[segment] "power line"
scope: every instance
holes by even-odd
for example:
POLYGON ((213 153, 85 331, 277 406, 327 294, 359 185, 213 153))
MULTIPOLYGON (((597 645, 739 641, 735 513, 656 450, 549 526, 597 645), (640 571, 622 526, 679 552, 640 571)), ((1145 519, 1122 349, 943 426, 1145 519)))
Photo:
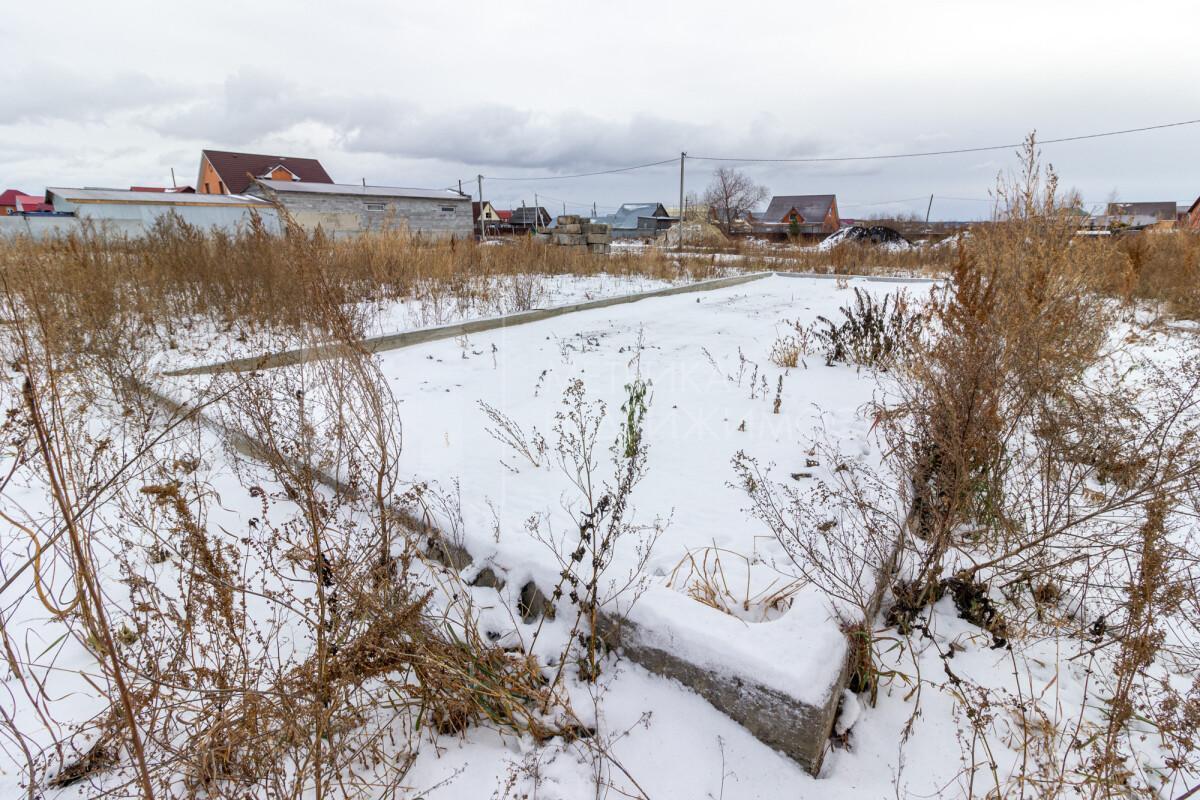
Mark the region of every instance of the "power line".
POLYGON ((562 203, 566 203, 568 206, 588 208, 592 208, 594 205, 599 208, 611 209, 615 209, 620 207, 610 205, 591 203, 593 202, 583 202, 546 195, 543 192, 540 196, 547 199, 562 203))
POLYGON ((677 159, 673 158, 666 160, 631 166, 578 174, 531 177, 501 177, 484 175, 484 179, 495 181, 537 181, 560 180, 595 176, 628 172, 663 165, 676 163, 677 159))
MULTIPOLYGON (((1009 144, 920 152, 878 155, 789 158, 748 158, 687 156, 697 160, 750 163, 813 163, 879 160, 924 157, 1004 150, 1019 147, 1024 143, 1009 144)), ((1121 130, 1040 140, 1036 141, 1038 145, 1053 144, 1115 136, 1190 125, 1200 124, 1200 119, 1182 121, 1121 130)))
POLYGON ((896 204, 920 200, 925 201, 929 195, 922 195, 922 196, 885 201, 849 203, 839 203, 839 206, 846 207, 858 207, 896 204))
MULTIPOLYGON (((916 158, 1006 150, 1021 147, 1023 143, 1006 144, 919 152, 873 155, 784 158, 693 156, 685 156, 694 160, 718 162, 757 163, 826 163, 916 158)), ((506 176, 477 176, 486 180, 513 182, 531 182, 572 179, 624 173, 676 163, 675 158, 610 169, 575 174, 528 177, 506 176)), ((1088 140, 1200 124, 1200 119, 1189 120, 1104 132, 1038 140, 1037 145, 1053 144, 1088 140)), ((923 197, 873 203, 844 204, 850 206, 882 205, 925 199, 923 197)), ((991 202, 981 198, 942 197, 946 199, 973 202, 991 202)), ((562 202, 586 206, 585 204, 558 199, 562 202)), ((452 191, 456 187, 445 187, 452 191)))

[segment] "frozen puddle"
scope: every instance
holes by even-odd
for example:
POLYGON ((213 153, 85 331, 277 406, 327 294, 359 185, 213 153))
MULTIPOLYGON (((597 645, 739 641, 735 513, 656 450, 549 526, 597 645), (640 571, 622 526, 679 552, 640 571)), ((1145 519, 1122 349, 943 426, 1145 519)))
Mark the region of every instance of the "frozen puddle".
MULTIPOLYGON (((846 640, 823 593, 798 581, 785 551, 765 525, 746 511, 750 500, 738 484, 731 460, 742 451, 778 479, 802 486, 838 466, 813 458, 813 445, 820 440, 847 457, 876 465, 879 453, 863 410, 876 388, 875 375, 847 366, 826 367, 821 356, 811 354, 799 368, 783 369, 770 363, 772 344, 797 320, 806 325, 821 315, 836 319, 857 286, 880 296, 904 284, 774 276, 737 286, 692 294, 660 297, 383 352, 376 357, 399 405, 403 429, 402 469, 413 482, 428 482, 460 508, 452 533, 473 559, 468 578, 486 568, 503 580, 506 602, 515 607, 517 589, 534 584, 549 595, 563 569, 549 541, 567 553, 578 539, 577 515, 585 500, 557 458, 556 415, 568 411, 564 394, 572 384, 606 409, 596 437, 594 482, 616 482, 610 447, 618 435, 627 385, 641 378, 651 386, 643 433, 649 448, 645 477, 632 492, 629 521, 663 529, 648 557, 637 535, 619 541, 607 577, 615 586, 606 626, 628 655, 651 670, 680 680, 766 742, 815 772, 845 678, 846 640), (526 458, 507 443, 506 427, 528 442, 544 440, 546 448, 526 458), (637 572, 645 591, 616 593, 615 587, 637 572)), ((509 614, 502 616, 520 639, 527 624, 509 614)), ((910 286, 913 296, 924 297, 926 286, 910 286)))

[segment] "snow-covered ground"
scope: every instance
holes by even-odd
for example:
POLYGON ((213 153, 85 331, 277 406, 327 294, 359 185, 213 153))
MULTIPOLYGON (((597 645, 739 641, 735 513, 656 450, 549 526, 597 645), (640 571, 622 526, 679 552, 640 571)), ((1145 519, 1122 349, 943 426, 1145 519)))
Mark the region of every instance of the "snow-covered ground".
MULTIPOLYGON (((648 557, 639 537, 620 543, 610 572, 617 584, 640 569, 646 583, 633 611, 640 622, 673 634, 672 646, 689 648, 688 658, 716 670, 744 670, 766 684, 818 705, 826 699, 846 651, 838 621, 823 593, 797 579, 782 548, 763 523, 747 514, 748 499, 738 484, 731 460, 741 451, 772 470, 772 476, 802 488, 842 465, 814 458, 818 444, 877 469, 881 458, 864 408, 876 389, 875 375, 848 365, 826 366, 820 355, 806 356, 796 368, 776 367, 769 358, 775 340, 851 302, 854 287, 879 295, 903 289, 920 298, 929 286, 771 276, 737 287, 659 298, 381 353, 376 358, 395 398, 404 427, 402 467, 412 482, 427 481, 456 504, 455 534, 475 559, 467 578, 486 567, 505 579, 508 607, 485 615, 500 636, 528 642, 534 628, 512 618, 516 590, 531 580, 549 592, 561 567, 548 542, 569 536, 584 499, 556 459, 555 415, 567 410, 568 386, 578 387, 584 404, 604 403, 598 436, 598 479, 611 477, 608 448, 618 431, 627 386, 639 378, 651 386, 644 433, 649 447, 647 475, 633 493, 631 519, 663 530, 648 557), (727 587, 723 614, 689 597, 700 574, 716 564, 727 587), (530 455, 515 452, 512 433, 518 431, 530 455)), ((612 747, 641 784, 638 754, 646 753, 646 771, 661 756, 649 754, 671 742, 694 761, 696 746, 713 769, 688 776, 664 775, 659 789, 642 786, 652 796, 718 796, 725 753, 727 780, 755 781, 754 797, 810 780, 802 770, 682 688, 625 661, 604 677, 604 730, 628 732, 612 747), (706 732, 702 743, 684 733, 698 727, 706 732)), ((464 783, 483 764, 478 792, 495 785, 495 759, 515 756, 497 742, 490 757, 464 752, 471 769, 434 796, 476 796, 464 783)), ((562 797, 576 797, 592 778, 572 755, 532 754, 565 769, 562 797)), ((163 380, 162 386, 176 396, 202 396, 212 378, 196 376, 163 380)), ((460 767, 459 759, 447 755, 418 765, 429 786, 460 767)))
MULTIPOLYGON (((609 447, 617 435, 629 384, 641 379, 651 386, 643 430, 649 447, 646 476, 632 493, 632 520, 662 530, 647 557, 644 535, 620 542, 611 574, 617 579, 643 565, 647 586, 635 613, 689 629, 690 657, 717 670, 733 662, 751 663, 761 679, 800 694, 821 694, 842 655, 841 633, 827 598, 795 577, 782 548, 762 522, 751 516, 731 462, 739 451, 772 468, 772 478, 802 488, 838 468, 825 454, 874 469, 882 467, 880 447, 865 409, 887 377, 808 355, 796 368, 777 367, 768 358, 776 338, 850 303, 854 287, 879 295, 905 288, 915 299, 926 295, 928 285, 775 277, 721 290, 652 299, 378 354, 375 359, 395 398, 403 428, 402 471, 411 482, 429 482, 452 506, 454 534, 475 559, 466 578, 487 566, 508 580, 503 592, 472 587, 482 626, 502 642, 530 641, 534 628, 515 618, 516 592, 529 579, 548 589, 561 568, 549 544, 569 536, 583 499, 556 459, 556 414, 568 412, 569 388, 606 407, 597 435, 598 479, 611 479, 609 447), (726 614, 700 604, 695 578, 719 557, 726 614), (511 446, 518 438, 526 444, 527 457, 511 446)), ((547 800, 595 797, 597 777, 615 787, 606 794, 672 798, 839 798, 1041 794, 1041 784, 1012 782, 1019 769, 1043 762, 1048 785, 1073 742, 1037 733, 1103 718, 1100 654, 1069 631, 1024 642, 1016 649, 993 648, 992 636, 961 619, 949 597, 937 602, 911 637, 880 627, 882 671, 893 670, 873 708, 848 695, 837 730, 843 734, 814 778, 689 690, 616 655, 608 660, 597 684, 567 682, 572 702, 609 757, 598 761, 595 748, 556 740, 541 744, 482 726, 425 740, 403 783, 417 796, 432 798, 535 797, 547 800), (981 737, 965 709, 991 701, 996 714, 981 737)), ((9 675, 0 706, 44 744, 100 710, 93 657, 44 608, 25 579, 3 595, 25 670, 51 688, 56 726, 43 732, 39 714, 9 675)), ((206 527, 236 539, 254 530, 264 506, 250 487, 267 486, 276 521, 297 512, 264 470, 239 470, 211 430, 194 430, 181 446, 202 465, 193 478, 213 492, 206 527)), ((1133 361, 1171 363, 1189 329, 1148 334, 1138 326, 1119 335, 1132 340, 1133 361)), ((652 282, 565 281, 549 305, 611 293, 659 288, 652 282)), ((43 486, 17 482, 4 491, 5 512, 33 520, 49 513, 43 486)), ((0 797, 20 796, 22 757, 15 745, 0 750, 0 797)), ((177 397, 204 397, 216 378, 160 378, 156 385, 177 397)), ((104 577, 121 596, 118 556, 126 545, 116 538, 97 541, 107 566, 104 577)), ((10 528, 3 541, 5 565, 22 562, 31 550, 28 536, 10 528)), ((380 332, 430 324, 399 305, 380 317, 380 332)), ((1150 744, 1138 756, 1146 771, 1162 769, 1162 754, 1150 744)), ((550 651, 569 634, 561 620, 551 623, 550 651)), ((173 559, 151 568, 170 580, 173 559)), ((47 585, 65 588, 58 573, 46 572, 47 585)), ((87 796, 71 787, 46 796, 87 796)), ((102 512, 119 529, 119 508, 102 512)))
MULTIPOLYGON (((690 281, 686 273, 674 281, 639 276, 601 275, 516 275, 468 281, 466 286, 455 290, 435 281, 417 285, 408 298, 361 304, 356 310, 366 323, 364 334, 369 337, 503 315, 536 308, 546 308, 618 295, 655 290, 690 281)), ((165 371, 249 356, 264 352, 298 346, 302 342, 257 331, 236 329, 217 330, 207 323, 179 320, 170 335, 161 337, 169 344, 154 356, 149 366, 156 371, 165 371)))
MULTIPOLYGON (((555 414, 564 409, 564 392, 573 381, 581 381, 588 402, 599 401, 607 407, 597 449, 604 456, 617 431, 627 384, 639 377, 651 385, 646 435, 650 448, 648 475, 633 497, 640 521, 661 520, 667 527, 648 565, 653 575, 668 577, 689 552, 706 547, 724 548, 751 558, 760 571, 784 556, 759 522, 747 518, 745 493, 733 486, 732 458, 739 450, 776 467, 780 475, 803 474, 800 483, 830 472, 836 464, 811 465, 808 453, 818 439, 877 467, 878 453, 867 436, 872 423, 861 412, 875 390, 874 375, 843 364, 827 368, 820 356, 807 356, 799 368, 778 368, 768 360, 774 342, 796 323, 808 324, 850 302, 854 286, 881 295, 902 288, 895 283, 773 277, 730 288, 654 299, 380 353, 378 361, 397 401, 404 426, 403 464, 410 478, 446 487, 461 484, 464 546, 484 565, 494 562, 520 578, 552 583, 558 569, 551 555, 525 528, 532 516, 561 533, 565 522, 562 506, 578 506, 579 499, 553 457, 555 414), (497 421, 488 415, 487 406, 498 410, 531 438, 542 437, 551 447, 535 464, 500 440, 497 421)), ((208 377, 165 380, 164 387, 174 392, 208 386, 208 377)), ((927 284, 908 286, 913 295, 924 295, 927 284)), ((620 566, 631 567, 636 554, 629 553, 620 566)))

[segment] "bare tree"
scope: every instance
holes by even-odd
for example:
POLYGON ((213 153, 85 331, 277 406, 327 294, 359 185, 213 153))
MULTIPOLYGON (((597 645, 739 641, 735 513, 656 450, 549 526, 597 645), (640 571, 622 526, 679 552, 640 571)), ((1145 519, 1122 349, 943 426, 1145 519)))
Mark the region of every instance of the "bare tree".
POLYGON ((733 223, 738 219, 744 217, 757 205, 768 197, 769 191, 766 186, 756 184, 750 176, 739 170, 728 167, 720 167, 714 173, 710 183, 705 192, 704 201, 716 218, 717 223, 724 233, 729 234, 733 223))

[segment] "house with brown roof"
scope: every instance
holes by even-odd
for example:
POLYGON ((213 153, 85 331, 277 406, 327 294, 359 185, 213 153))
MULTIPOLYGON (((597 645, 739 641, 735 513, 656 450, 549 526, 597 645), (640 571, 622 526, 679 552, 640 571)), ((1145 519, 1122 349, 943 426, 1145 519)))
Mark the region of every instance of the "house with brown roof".
POLYGON ((197 189, 200 194, 243 194, 257 180, 289 181, 310 183, 333 184, 332 179, 317 159, 312 158, 243 153, 202 149, 197 189))
POLYGON ((471 203, 473 222, 476 231, 480 229, 481 217, 488 233, 496 233, 501 222, 501 217, 500 212, 496 210, 490 201, 483 201, 482 206, 480 202, 476 201, 471 203))
POLYGON ((835 194, 819 195, 793 195, 773 196, 765 212, 753 215, 751 227, 755 234, 788 235, 794 233, 811 236, 831 234, 840 228, 840 221, 835 194))

